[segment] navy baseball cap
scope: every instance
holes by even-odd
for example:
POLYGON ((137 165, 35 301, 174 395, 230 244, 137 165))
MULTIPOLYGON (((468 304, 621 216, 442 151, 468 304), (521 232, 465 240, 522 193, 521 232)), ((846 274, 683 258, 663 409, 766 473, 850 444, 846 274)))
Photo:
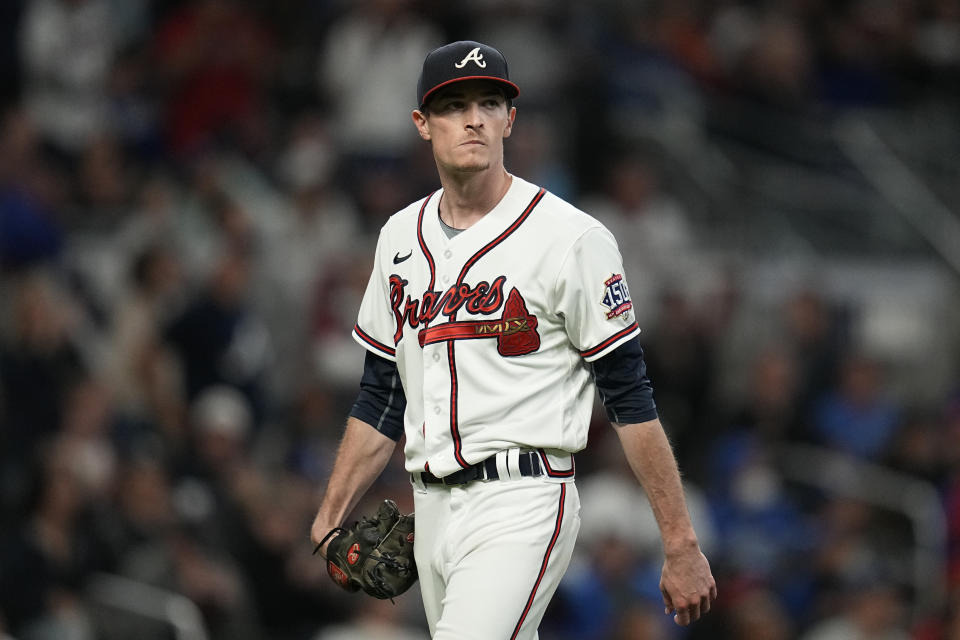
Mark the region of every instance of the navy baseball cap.
POLYGON ((519 87, 509 80, 508 68, 506 60, 500 51, 488 45, 473 41, 457 41, 438 48, 430 52, 424 60, 417 87, 417 103, 421 109, 435 92, 452 83, 467 80, 489 80, 498 84, 503 90, 506 96, 511 99, 519 96, 519 87))

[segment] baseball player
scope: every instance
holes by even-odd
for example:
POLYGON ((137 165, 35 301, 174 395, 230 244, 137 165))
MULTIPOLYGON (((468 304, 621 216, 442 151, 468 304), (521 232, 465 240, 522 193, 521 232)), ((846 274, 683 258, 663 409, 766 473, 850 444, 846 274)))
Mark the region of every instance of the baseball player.
POLYGON ((429 630, 434 640, 536 639, 539 623, 567 567, 579 528, 579 500, 575 482, 575 454, 585 447, 596 387, 632 468, 648 495, 660 529, 665 553, 661 585, 665 610, 684 626, 708 611, 717 593, 715 582, 690 522, 673 453, 658 418, 644 364, 620 253, 612 235, 597 221, 549 192, 505 171, 503 151, 517 115, 511 101, 519 94, 500 51, 479 42, 460 41, 435 49, 424 58, 412 120, 420 137, 431 144, 442 187, 392 216, 380 231, 373 269, 352 336, 367 350, 364 376, 310 537, 322 548, 330 531, 339 526, 386 464, 400 437, 405 435, 405 460, 414 494, 416 533, 414 551, 429 630))

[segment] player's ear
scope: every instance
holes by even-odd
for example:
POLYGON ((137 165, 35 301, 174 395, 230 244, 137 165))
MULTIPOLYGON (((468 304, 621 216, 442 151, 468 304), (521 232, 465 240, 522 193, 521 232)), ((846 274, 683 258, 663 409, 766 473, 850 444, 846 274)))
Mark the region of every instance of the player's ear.
POLYGON ((505 138, 509 137, 512 131, 512 127, 516 117, 516 107, 511 106, 508 111, 507 120, 504 131, 503 136, 505 138))
POLYGON ((429 125, 426 115, 418 109, 412 111, 411 116, 421 138, 428 141, 430 140, 429 125))

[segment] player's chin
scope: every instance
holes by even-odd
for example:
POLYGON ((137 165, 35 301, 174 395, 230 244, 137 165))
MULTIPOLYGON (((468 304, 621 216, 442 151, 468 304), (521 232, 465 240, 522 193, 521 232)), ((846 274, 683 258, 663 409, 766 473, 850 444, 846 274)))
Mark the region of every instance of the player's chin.
POLYGON ((487 162, 464 162, 456 164, 455 170, 462 173, 477 173, 482 172, 490 168, 491 163, 487 162))

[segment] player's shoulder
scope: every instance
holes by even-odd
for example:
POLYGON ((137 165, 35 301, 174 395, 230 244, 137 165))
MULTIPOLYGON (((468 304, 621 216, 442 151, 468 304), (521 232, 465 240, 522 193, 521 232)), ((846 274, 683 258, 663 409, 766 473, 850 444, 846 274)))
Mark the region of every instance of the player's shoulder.
POLYGON ((399 231, 404 232, 411 226, 416 226, 419 218, 419 214, 429 200, 433 198, 438 193, 435 191, 412 202, 389 217, 382 228, 382 232, 388 232, 399 231))
POLYGON ((573 241, 591 230, 606 231, 604 225, 597 219, 568 201, 546 190, 537 208, 542 209, 542 215, 536 217, 542 231, 559 240, 573 241))

